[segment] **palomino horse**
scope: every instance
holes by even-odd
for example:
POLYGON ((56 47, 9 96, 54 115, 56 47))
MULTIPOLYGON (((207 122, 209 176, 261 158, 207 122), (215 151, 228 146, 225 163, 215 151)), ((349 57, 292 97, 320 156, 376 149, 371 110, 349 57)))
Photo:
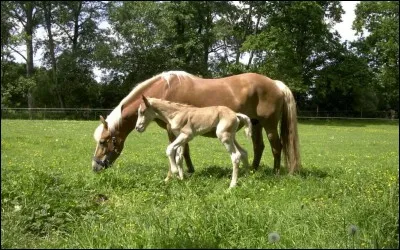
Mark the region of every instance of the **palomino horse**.
MULTIPOLYGON (((138 115, 137 111, 141 102, 141 95, 192 105, 197 107, 218 106, 226 106, 236 112, 240 112, 250 117, 253 124, 252 131, 252 139, 254 152, 253 165, 254 170, 258 168, 264 148, 262 129, 264 128, 271 146, 274 159, 274 172, 279 173, 282 148, 284 153, 284 164, 288 165, 289 173, 299 170, 300 164, 299 142, 298 138, 296 104, 290 89, 283 83, 255 73, 247 73, 216 79, 203 79, 182 71, 169 71, 157 75, 137 85, 119 104, 108 116, 106 120, 100 116, 101 123, 93 133, 97 144, 91 167, 96 171, 109 167, 118 157, 123 149, 125 141, 130 132, 134 129, 138 115), (280 137, 278 133, 278 124, 280 120, 280 137)), ((189 173, 194 171, 190 157, 188 144, 185 144, 183 153, 189 173)), ((167 130, 170 142, 175 141, 175 136, 167 127, 165 121, 155 120, 159 125, 167 130)), ((211 131, 208 136, 215 136, 215 131, 211 131)))
POLYGON ((183 179, 182 163, 183 155, 183 146, 190 141, 196 136, 205 134, 214 129, 218 138, 224 145, 230 154, 233 167, 232 177, 231 182, 229 187, 231 188, 237 185, 238 172, 240 160, 242 161, 246 169, 248 168, 248 162, 247 153, 238 143, 235 138, 236 132, 241 121, 244 125, 246 134, 250 139, 252 125, 249 117, 240 113, 236 113, 224 106, 212 106, 199 108, 184 104, 181 104, 155 98, 147 98, 142 96, 144 104, 140 104, 138 111, 138 117, 135 129, 140 132, 144 132, 149 123, 155 119, 159 119, 168 124, 169 128, 176 138, 167 148, 166 153, 170 162, 170 166, 167 177, 164 181, 168 181, 172 174, 179 172, 179 179, 183 179))

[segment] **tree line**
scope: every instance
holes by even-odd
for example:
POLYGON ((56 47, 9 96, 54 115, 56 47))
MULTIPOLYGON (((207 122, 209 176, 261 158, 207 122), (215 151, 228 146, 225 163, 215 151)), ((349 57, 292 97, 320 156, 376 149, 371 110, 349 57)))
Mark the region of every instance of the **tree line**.
POLYGON ((392 109, 399 111, 399 1, 371 1, 358 3, 355 12, 356 17, 351 27, 359 37, 354 41, 341 42, 339 33, 331 28, 340 21, 344 11, 339 1, 118 1, 1 1, 1 101, 2 107, 53 107, 68 108, 72 107, 113 108, 138 83, 164 71, 181 70, 204 77, 219 77, 248 72, 257 72, 286 83, 293 92, 300 110, 349 111, 380 111, 392 109), (34 53, 42 48, 41 62, 43 66, 34 65, 34 53), (94 68, 99 68, 105 73, 100 82, 95 81, 94 68), (18 54, 26 61, 22 63, 15 62, 14 53, 18 54), (45 38, 40 38, 37 34, 39 27, 45 30, 45 38), (23 44, 23 51, 17 48, 23 44))

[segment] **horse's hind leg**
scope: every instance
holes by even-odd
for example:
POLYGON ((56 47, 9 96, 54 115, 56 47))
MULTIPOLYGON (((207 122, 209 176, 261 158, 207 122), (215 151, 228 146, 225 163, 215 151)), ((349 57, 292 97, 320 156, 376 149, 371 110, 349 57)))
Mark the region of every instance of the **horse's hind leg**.
POLYGON ((282 145, 279 136, 277 128, 277 125, 270 125, 268 126, 264 126, 265 130, 266 130, 267 136, 271 146, 272 152, 274 159, 274 172, 275 174, 279 174, 280 169, 281 155, 282 145))
POLYGON ((252 120, 252 139, 254 154, 253 162, 252 163, 252 167, 256 170, 257 170, 260 164, 261 159, 263 151, 265 147, 263 140, 262 130, 262 126, 260 122, 257 120, 252 120))

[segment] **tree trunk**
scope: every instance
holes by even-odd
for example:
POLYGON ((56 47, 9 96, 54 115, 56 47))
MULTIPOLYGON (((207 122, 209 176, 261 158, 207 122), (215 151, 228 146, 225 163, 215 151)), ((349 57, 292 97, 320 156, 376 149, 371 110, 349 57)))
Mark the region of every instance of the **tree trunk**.
POLYGON ((72 48, 73 54, 75 54, 78 47, 79 28, 79 17, 81 12, 82 6, 82 1, 79 1, 78 4, 77 10, 76 10, 74 18, 74 29, 73 44, 72 48))
MULTIPOLYGON (((33 59, 33 44, 32 40, 33 30, 33 10, 34 8, 32 2, 27 2, 25 6, 26 16, 27 17, 26 24, 24 28, 26 37, 25 39, 26 43, 27 57, 26 56, 27 61, 26 66, 27 78, 29 78, 33 77, 34 70, 33 59)), ((32 94, 33 90, 31 86, 28 90, 27 99, 30 118, 32 118, 31 108, 35 107, 34 106, 34 98, 32 94)))
POLYGON ((51 17, 52 3, 50 2, 44 2, 43 5, 45 21, 49 40, 49 50, 51 61, 52 67, 52 71, 53 83, 55 87, 55 91, 59 102, 60 108, 64 109, 64 104, 63 99, 60 92, 60 86, 58 85, 57 72, 57 67, 54 48, 54 42, 51 27, 51 17))
POLYGON ((209 32, 212 28, 212 18, 211 13, 208 13, 207 17, 206 18, 206 39, 204 39, 203 46, 203 71, 204 77, 209 77, 208 64, 209 53, 210 45, 210 41, 209 32))
MULTIPOLYGON (((253 49, 250 53, 248 64, 247 63, 246 69, 249 69, 254 55, 254 53, 253 49)), ((261 17, 260 13, 257 18, 256 27, 255 25, 254 35, 256 35, 258 31, 258 27, 260 22, 261 17)))

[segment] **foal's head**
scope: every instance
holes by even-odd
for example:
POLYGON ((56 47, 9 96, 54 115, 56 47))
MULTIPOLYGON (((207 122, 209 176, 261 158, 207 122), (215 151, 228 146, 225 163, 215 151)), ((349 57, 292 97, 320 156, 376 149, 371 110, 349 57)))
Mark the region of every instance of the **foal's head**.
POLYGON ((97 172, 101 170, 105 169, 111 166, 113 162, 117 159, 121 152, 124 146, 124 139, 121 137, 119 132, 114 129, 110 129, 106 120, 100 115, 100 119, 102 123, 96 130, 94 135, 97 142, 98 142, 92 162, 92 167, 93 171, 97 172))
POLYGON ((156 117, 156 114, 154 109, 151 105, 148 100, 145 96, 142 96, 142 98, 143 102, 139 105, 138 112, 138 116, 135 129, 139 132, 144 132, 147 127, 152 120, 156 117))

